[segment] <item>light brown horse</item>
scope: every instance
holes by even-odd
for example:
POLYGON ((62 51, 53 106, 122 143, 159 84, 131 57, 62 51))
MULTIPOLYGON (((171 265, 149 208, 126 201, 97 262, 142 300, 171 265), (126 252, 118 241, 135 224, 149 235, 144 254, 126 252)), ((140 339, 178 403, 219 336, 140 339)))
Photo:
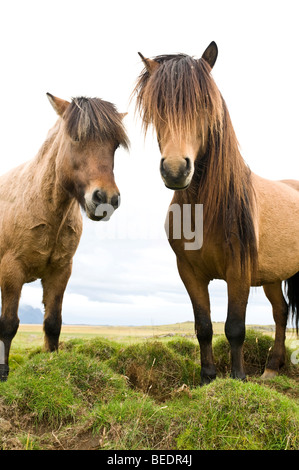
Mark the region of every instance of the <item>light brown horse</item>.
POLYGON ((299 282, 299 181, 271 182, 252 173, 242 158, 226 104, 211 75, 218 53, 217 45, 213 41, 199 60, 183 54, 158 56, 151 60, 140 55, 145 67, 138 79, 134 92, 137 96, 136 108, 141 114, 145 132, 151 124, 155 128, 161 152, 160 172, 166 186, 175 190, 172 204, 177 204, 183 210, 185 204, 191 204, 194 229, 196 204, 203 204, 203 245, 196 250, 185 250, 186 239, 182 228, 180 237, 174 237, 170 227, 169 242, 176 255, 179 274, 189 294, 194 310, 196 334, 200 345, 202 383, 207 383, 216 376, 212 350, 212 328, 208 285, 213 278, 226 280, 228 292, 228 311, 225 326, 225 332, 231 347, 232 377, 245 379, 242 349, 245 336, 245 316, 250 286, 263 286, 266 295, 272 305, 276 328, 275 341, 272 356, 264 373, 265 378, 276 374, 285 361, 285 335, 288 313, 292 312, 298 332, 299 282), (287 282, 288 305, 282 291, 282 280, 287 282))
POLYGON ((47 95, 59 118, 55 125, 49 132, 46 140, 34 159, 17 167, 0 178, 0 281, 2 301, 2 311, 0 321, 0 380, 6 380, 9 370, 8 361, 11 342, 17 331, 19 323, 17 312, 22 285, 40 278, 43 288, 45 348, 50 351, 57 350, 62 321, 61 312, 64 292, 72 270, 72 260, 80 240, 82 229, 82 220, 80 205, 92 221, 107 218, 119 205, 119 191, 116 185, 113 172, 114 154, 118 146, 128 147, 128 140, 122 121, 123 115, 119 114, 113 104, 97 98, 74 98, 71 103, 48 94, 47 95))

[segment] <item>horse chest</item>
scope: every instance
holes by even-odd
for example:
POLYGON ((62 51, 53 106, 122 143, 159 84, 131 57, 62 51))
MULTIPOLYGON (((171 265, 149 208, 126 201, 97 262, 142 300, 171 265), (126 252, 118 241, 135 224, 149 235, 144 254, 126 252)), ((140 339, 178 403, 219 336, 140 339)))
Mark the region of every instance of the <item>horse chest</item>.
POLYGON ((57 231, 57 228, 44 223, 40 223, 30 229, 28 236, 23 241, 22 256, 29 274, 33 278, 40 278, 49 265, 62 265, 71 261, 79 242, 81 233, 79 226, 74 226, 67 223, 57 231))
POLYGON ((225 279, 226 266, 225 263, 225 253, 223 249, 222 244, 215 239, 213 242, 203 242, 201 249, 191 250, 185 248, 188 247, 188 241, 184 239, 169 239, 170 244, 180 262, 188 264, 192 269, 195 275, 199 279, 204 278, 208 280, 217 279, 225 279))

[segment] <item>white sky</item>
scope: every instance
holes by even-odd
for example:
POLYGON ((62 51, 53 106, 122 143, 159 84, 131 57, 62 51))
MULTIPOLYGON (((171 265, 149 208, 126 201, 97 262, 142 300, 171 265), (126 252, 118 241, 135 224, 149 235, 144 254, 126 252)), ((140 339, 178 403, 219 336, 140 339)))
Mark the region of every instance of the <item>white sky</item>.
MULTIPOLYGON (((67 323, 126 324, 163 324, 194 319, 189 299, 177 273, 175 258, 164 235, 163 225, 166 211, 173 194, 163 186, 159 173, 160 156, 155 139, 150 135, 144 141, 138 119, 134 118, 134 105, 128 102, 136 79, 142 68, 137 51, 146 56, 182 52, 199 57, 212 40, 216 41, 220 52, 212 74, 227 103, 244 158, 254 172, 271 179, 299 178, 298 124, 299 93, 298 24, 298 2, 294 0, 218 0, 184 0, 137 1, 55 0, 11 0, 0 5, 1 82, 1 133, 2 155, 0 162, 0 174, 35 156, 56 116, 46 97, 46 91, 65 99, 75 96, 96 96, 115 103, 120 112, 129 112, 125 122, 131 142, 131 152, 117 151, 115 165, 115 178, 122 195, 122 204, 108 223, 91 222, 84 217, 84 234, 74 260, 74 270, 65 295, 63 321, 67 323)), ((247 323, 272 323, 271 308, 257 288, 250 297, 247 323)), ((214 321, 224 321, 226 316, 226 291, 224 283, 214 282, 211 288, 214 321)), ((40 282, 24 286, 21 302, 41 308, 40 282)))

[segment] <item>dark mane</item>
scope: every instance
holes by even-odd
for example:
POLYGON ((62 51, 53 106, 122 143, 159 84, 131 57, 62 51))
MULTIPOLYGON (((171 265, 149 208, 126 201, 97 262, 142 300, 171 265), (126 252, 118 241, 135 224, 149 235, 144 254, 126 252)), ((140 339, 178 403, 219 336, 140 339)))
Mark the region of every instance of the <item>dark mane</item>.
POLYGON ((73 140, 83 142, 94 140, 101 142, 109 140, 113 141, 117 144, 121 145, 125 148, 128 148, 129 142, 122 123, 122 119, 116 108, 112 103, 96 98, 77 97, 72 99, 71 103, 68 107, 64 114, 65 127, 68 134, 73 140))
POLYGON ((250 261, 253 268, 256 267, 257 255, 257 244, 253 219, 255 198, 251 178, 251 173, 240 154, 238 144, 227 107, 211 75, 211 68, 204 59, 195 59, 182 53, 178 55, 164 55, 153 58, 161 65, 151 75, 145 68, 138 79, 134 92, 137 96, 136 107, 141 115, 145 132, 152 123, 158 133, 166 125, 170 132, 183 139, 187 133, 199 132, 207 141, 206 155, 197 157, 193 179, 190 188, 182 193, 179 197, 192 197, 193 201, 204 204, 204 228, 206 234, 217 227, 222 227, 225 239, 234 254, 233 246, 238 242, 240 260, 243 267, 250 261))

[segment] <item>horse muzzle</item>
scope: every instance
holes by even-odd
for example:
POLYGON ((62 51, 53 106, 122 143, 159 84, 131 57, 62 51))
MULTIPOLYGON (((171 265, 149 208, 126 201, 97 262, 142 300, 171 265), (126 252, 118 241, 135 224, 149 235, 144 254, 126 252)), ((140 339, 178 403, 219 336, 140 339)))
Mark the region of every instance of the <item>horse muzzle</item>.
POLYGON ((170 189, 177 190, 184 190, 190 185, 194 171, 194 165, 191 159, 186 156, 178 161, 169 160, 165 158, 162 158, 160 164, 160 171, 162 179, 166 187, 170 189))
POLYGON ((108 221, 114 212, 120 205, 120 193, 115 193, 110 196, 103 190, 99 189, 97 189, 92 192, 85 195, 85 208, 87 216, 92 220, 97 221, 108 221))

